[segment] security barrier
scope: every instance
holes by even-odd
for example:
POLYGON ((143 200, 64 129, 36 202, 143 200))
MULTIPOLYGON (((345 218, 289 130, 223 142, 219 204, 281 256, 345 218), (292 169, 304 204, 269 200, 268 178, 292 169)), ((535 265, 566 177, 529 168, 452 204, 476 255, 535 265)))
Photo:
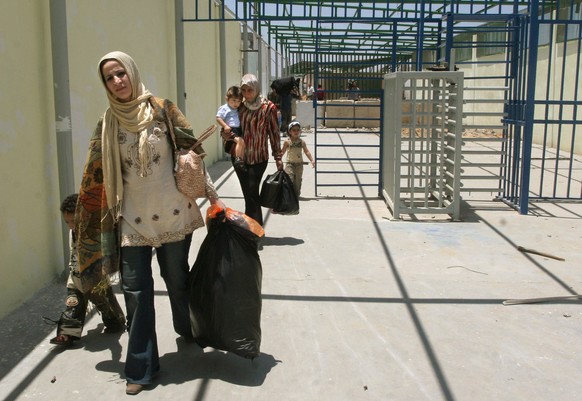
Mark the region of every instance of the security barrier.
POLYGON ((396 72, 385 76, 384 111, 384 138, 381 151, 383 170, 382 194, 395 219, 399 219, 401 214, 450 214, 454 220, 460 220, 461 154, 462 136, 463 72, 396 72))

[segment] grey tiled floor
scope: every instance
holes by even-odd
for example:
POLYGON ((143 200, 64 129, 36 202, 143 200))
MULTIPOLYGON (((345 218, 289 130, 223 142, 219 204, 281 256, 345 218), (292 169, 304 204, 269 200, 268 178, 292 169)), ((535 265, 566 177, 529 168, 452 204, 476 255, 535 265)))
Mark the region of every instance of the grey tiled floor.
MULTIPOLYGON (((574 401, 582 394, 582 302, 560 301, 510 306, 501 304, 506 299, 566 296, 582 291, 582 204, 536 204, 525 217, 499 202, 466 199, 463 204, 463 222, 451 222, 431 215, 419 221, 393 220, 383 200, 373 197, 316 197, 313 190, 313 171, 306 166, 301 214, 295 216, 265 215, 266 237, 260 254, 263 267, 262 355, 252 362, 233 355, 180 342, 171 329, 170 310, 162 280, 156 276, 156 309, 162 372, 156 384, 136 397, 145 400, 209 400, 322 401, 383 400, 410 401, 426 400, 485 401, 549 400, 574 401), (517 246, 532 248, 563 257, 565 261, 519 252, 517 246)), ((53 283, 1 322, 0 398, 7 400, 104 400, 124 398, 123 364, 127 335, 104 335, 98 315, 88 321, 83 339, 73 348, 62 352, 47 342, 54 332, 42 323, 41 315, 57 316, 63 301, 64 283, 53 283)), ((228 206, 240 210, 244 206, 236 178, 226 162, 211 167, 221 196, 228 206)), ((198 230, 194 236, 191 255, 192 263, 206 230, 198 230)), ((312 134, 304 136, 310 145, 312 134)))

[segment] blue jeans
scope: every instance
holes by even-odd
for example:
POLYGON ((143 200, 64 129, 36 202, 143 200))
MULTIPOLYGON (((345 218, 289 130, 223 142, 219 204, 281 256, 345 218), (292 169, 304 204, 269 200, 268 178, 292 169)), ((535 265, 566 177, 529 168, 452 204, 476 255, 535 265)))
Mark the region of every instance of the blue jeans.
MULTIPOLYGON (((128 383, 149 384, 160 369, 155 322, 154 289, 151 264, 153 255, 153 248, 148 246, 121 247, 121 269, 123 293, 126 305, 129 336, 126 362, 125 367, 125 375, 128 383)), ((165 282, 171 306, 174 330, 182 336, 191 337, 191 333, 188 304, 188 288, 189 268, 188 255, 192 238, 191 233, 184 240, 165 244, 156 249, 157 257, 160 267, 161 275, 165 282)))

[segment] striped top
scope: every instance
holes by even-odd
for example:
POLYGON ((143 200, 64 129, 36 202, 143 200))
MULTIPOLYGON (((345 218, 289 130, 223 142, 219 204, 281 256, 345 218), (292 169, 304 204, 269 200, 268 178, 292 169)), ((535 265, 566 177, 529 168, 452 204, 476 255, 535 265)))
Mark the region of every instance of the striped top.
POLYGON ((270 141, 272 154, 275 160, 281 160, 280 132, 278 125, 277 108, 271 101, 265 100, 257 110, 249 110, 243 103, 239 109, 239 117, 245 145, 245 163, 251 165, 263 162, 269 160, 269 143, 270 141))

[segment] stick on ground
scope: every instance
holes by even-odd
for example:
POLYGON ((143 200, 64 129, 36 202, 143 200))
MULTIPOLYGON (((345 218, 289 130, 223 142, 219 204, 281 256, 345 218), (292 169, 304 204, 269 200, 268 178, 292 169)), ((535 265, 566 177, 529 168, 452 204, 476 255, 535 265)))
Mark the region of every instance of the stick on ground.
POLYGON ((582 295, 571 295, 569 296, 545 297, 540 298, 520 299, 512 299, 504 301, 502 305, 510 305, 527 304, 534 303, 551 302, 567 300, 578 300, 582 299, 582 295))
POLYGON ((522 252, 534 254, 546 257, 551 258, 556 260, 565 261, 565 259, 561 257, 555 256, 544 252, 538 251, 531 249, 525 248, 521 246, 518 246, 517 249, 522 252))

